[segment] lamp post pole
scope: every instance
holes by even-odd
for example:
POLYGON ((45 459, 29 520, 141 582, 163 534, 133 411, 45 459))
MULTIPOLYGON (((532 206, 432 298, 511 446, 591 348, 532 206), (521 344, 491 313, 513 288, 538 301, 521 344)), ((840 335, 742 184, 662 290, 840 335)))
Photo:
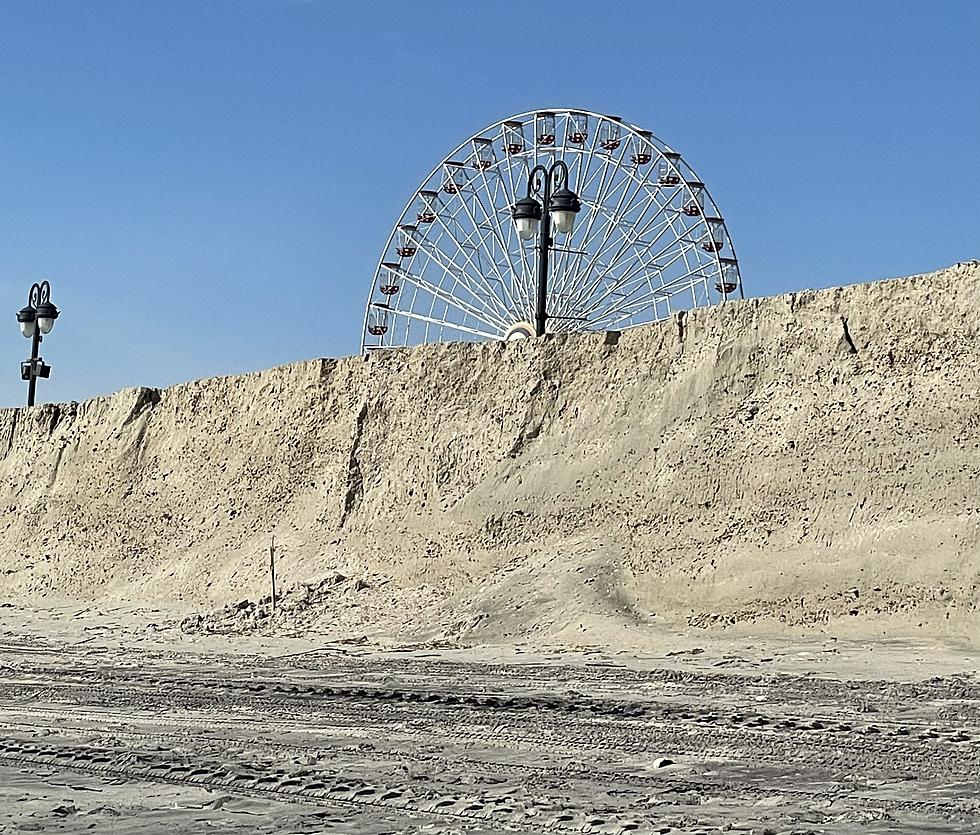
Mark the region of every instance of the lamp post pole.
MULTIPOLYGON (((551 235, 551 219, 549 210, 542 213, 541 228, 538 244, 538 267, 535 316, 535 335, 539 337, 545 335, 547 314, 546 305, 550 249, 553 243, 551 235)), ((540 171, 544 178, 542 199, 545 206, 550 205, 552 176, 550 171, 546 171, 542 166, 538 166, 531 172, 530 177, 534 177, 535 173, 540 171)), ((567 167, 564 173, 567 180, 567 167)))
POLYGON ((61 311, 50 301, 50 283, 45 280, 39 284, 35 282, 30 289, 28 306, 18 311, 17 318, 23 336, 32 339, 32 351, 30 360, 21 364, 21 378, 28 382, 27 406, 35 406, 37 379, 40 377, 49 378, 51 368, 39 356, 39 347, 44 335, 50 332, 61 311))
POLYGON ((32 341, 32 350, 30 362, 30 366, 31 372, 28 387, 27 406, 31 406, 35 405, 37 381, 38 377, 37 368, 37 361, 39 357, 39 348, 41 340, 41 335, 39 329, 35 326, 32 341))
POLYGON ((547 318, 547 295, 550 249, 554 243, 551 232, 553 219, 558 232, 571 233, 576 213, 580 212, 581 206, 578 196, 568 188, 569 171, 566 164, 559 158, 548 168, 539 164, 530 171, 528 178, 527 196, 516 202, 512 211, 520 236, 525 239, 532 238, 540 225, 535 312, 535 336, 545 335, 547 318), (532 195, 541 195, 541 203, 532 195), (546 209, 542 212, 542 203, 546 209))

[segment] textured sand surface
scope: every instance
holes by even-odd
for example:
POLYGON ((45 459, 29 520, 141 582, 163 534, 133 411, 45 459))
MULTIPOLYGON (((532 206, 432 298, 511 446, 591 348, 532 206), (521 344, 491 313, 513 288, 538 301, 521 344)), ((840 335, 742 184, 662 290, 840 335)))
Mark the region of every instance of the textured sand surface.
POLYGON ((340 360, 318 360, 240 377, 199 381, 165 390, 139 389, 82 403, 0 413, 0 832, 330 832, 378 835, 533 833, 835 835, 906 832, 969 833, 980 831, 980 578, 980 350, 980 265, 903 280, 731 304, 626 333, 555 338, 518 345, 450 345, 340 360), (268 545, 276 535, 281 596, 274 612, 268 598, 268 545))
MULTIPOLYGON (((269 534, 279 541, 281 587, 292 590, 276 624, 343 635, 427 640, 643 647, 658 624, 720 632, 930 638, 978 642, 980 473, 980 268, 975 263, 902 280, 732 303, 624 333, 558 337, 521 344, 444 345, 338 360, 316 360, 238 377, 202 380, 164 390, 134 389, 82 403, 0 412, 0 595, 16 602, 40 601, 44 595, 160 602, 202 612, 266 593, 269 534)), ((241 609, 239 628, 268 627, 259 604, 241 609)), ((229 621, 226 613, 199 625, 205 629, 229 621)))
POLYGON ((385 650, 306 638, 185 634, 159 610, 65 606, 47 608, 8 605, 0 609, 0 833, 32 831, 140 833, 364 833, 368 835, 489 835, 507 832, 624 835, 711 835, 725 831, 759 835, 885 835, 889 833, 976 833, 980 825, 980 684, 976 652, 883 642, 736 640, 695 633, 655 652, 530 650, 514 646, 437 650, 390 645, 385 650))

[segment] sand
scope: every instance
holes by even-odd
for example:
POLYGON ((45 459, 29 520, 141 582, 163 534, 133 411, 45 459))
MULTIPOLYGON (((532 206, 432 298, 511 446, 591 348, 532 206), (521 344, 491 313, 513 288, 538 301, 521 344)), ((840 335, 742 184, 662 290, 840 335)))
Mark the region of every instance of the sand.
POLYGON ((0 831, 190 832, 495 833, 797 833, 975 832, 980 824, 980 679, 977 654, 926 644, 709 638, 695 629, 665 634, 659 651, 561 650, 524 644, 443 649, 415 644, 369 645, 257 632, 236 636, 187 633, 163 611, 122 607, 80 609, 67 602, 48 609, 8 606, 0 610, 0 831))
POLYGON ((721 305, 629 332, 555 337, 523 344, 444 345, 338 360, 318 360, 247 374, 0 414, 0 831, 476 833, 855 833, 980 831, 980 618, 979 264, 971 263, 912 278, 721 305), (277 606, 270 600, 269 548, 276 537, 277 606))
POLYGON ((977 641, 978 625, 980 423, 979 266, 973 263, 906 279, 729 303, 619 334, 561 336, 521 344, 439 345, 338 360, 316 360, 237 377, 201 380, 163 390, 134 389, 85 402, 0 411, 0 596, 29 603, 50 594, 191 606, 203 611, 269 594, 268 547, 276 536, 281 588, 321 588, 319 620, 324 628, 478 641, 535 640, 559 645, 600 644, 653 623, 725 632, 977 641), (368 583, 362 593, 327 594, 322 583, 336 573, 368 583))

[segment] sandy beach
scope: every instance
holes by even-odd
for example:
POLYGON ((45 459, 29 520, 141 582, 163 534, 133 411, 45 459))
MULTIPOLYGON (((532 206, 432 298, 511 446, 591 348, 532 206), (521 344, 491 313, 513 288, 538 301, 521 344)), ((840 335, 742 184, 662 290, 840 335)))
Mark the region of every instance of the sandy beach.
POLYGON ((974 832, 980 824, 980 679, 976 653, 937 646, 819 640, 711 639, 695 634, 664 636, 661 651, 557 650, 527 645, 469 647, 325 642, 315 637, 188 635, 166 612, 124 606, 84 608, 68 604, 47 610, 8 605, 0 611, 0 831, 477 833, 524 832, 649 833, 808 833, 974 832))

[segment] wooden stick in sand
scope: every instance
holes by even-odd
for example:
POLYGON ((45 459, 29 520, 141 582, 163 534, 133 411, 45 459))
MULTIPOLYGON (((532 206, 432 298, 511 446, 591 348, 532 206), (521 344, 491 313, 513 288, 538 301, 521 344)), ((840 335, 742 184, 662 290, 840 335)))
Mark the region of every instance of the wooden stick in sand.
POLYGON ((271 577, 272 595, 271 599, 272 605, 272 614, 275 615, 277 602, 275 566, 275 544, 274 533, 272 536, 270 548, 270 565, 271 577))

